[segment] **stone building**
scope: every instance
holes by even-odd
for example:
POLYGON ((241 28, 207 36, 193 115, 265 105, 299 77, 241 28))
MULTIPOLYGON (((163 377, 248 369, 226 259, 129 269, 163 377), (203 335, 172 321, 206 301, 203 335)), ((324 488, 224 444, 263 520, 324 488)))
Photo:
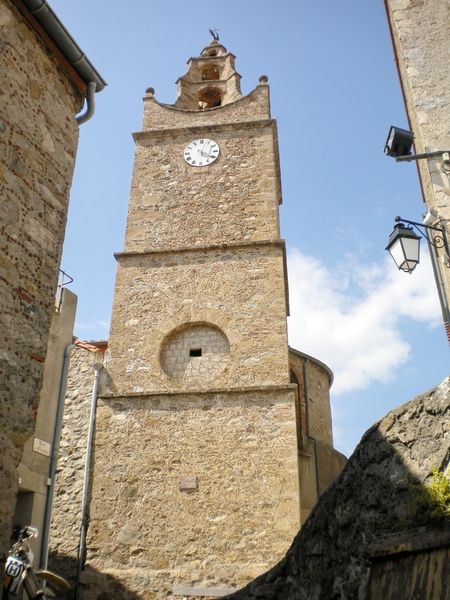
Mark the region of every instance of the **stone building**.
POLYGON ((39 3, 39 11, 32 0, 0 0, 0 76, 2 82, 0 96, 0 234, 1 241, 0 282, 0 560, 8 546, 16 496, 18 476, 16 471, 25 441, 33 434, 52 314, 73 169, 78 139, 78 125, 91 114, 93 94, 104 87, 104 82, 44 0, 39 3), (82 109, 85 96, 89 99, 87 115, 76 118, 76 114, 82 109))
MULTIPOLYGON (((444 227, 450 245, 450 72, 448 67, 450 30, 450 7, 448 1, 436 0, 384 0, 402 89, 411 130, 414 134, 415 153, 442 151, 448 152, 431 158, 418 160, 417 164, 426 211, 432 212, 426 223, 444 227)), ((450 342, 450 257, 443 248, 430 248, 435 270, 443 315, 448 337, 450 342)), ((402 215, 406 218, 418 221, 413 205, 410 213, 414 216, 402 215)))
MULTIPOLYGON (((288 304, 284 242, 280 238, 278 207, 282 201, 276 123, 270 116, 267 76, 248 96, 242 96, 234 56, 214 39, 197 57, 189 59, 187 73, 178 80, 178 96, 175 104, 158 103, 151 88, 145 93, 142 131, 134 134, 136 150, 124 251, 116 255, 118 264, 110 337, 106 354, 103 385, 98 402, 93 477, 85 569, 81 575, 85 598, 97 598, 100 591, 107 597, 136 598, 219 596, 240 586, 275 563, 283 555, 317 499, 342 468, 345 458, 333 449, 329 397, 332 374, 320 361, 288 347, 286 325, 288 304)), ((62 444, 64 454, 61 460, 51 542, 52 553, 70 569, 77 566, 77 546, 84 547, 80 526, 81 494, 67 498, 71 489, 83 487, 83 452, 72 429, 85 429, 93 377, 88 353, 78 353, 71 369, 62 444)))

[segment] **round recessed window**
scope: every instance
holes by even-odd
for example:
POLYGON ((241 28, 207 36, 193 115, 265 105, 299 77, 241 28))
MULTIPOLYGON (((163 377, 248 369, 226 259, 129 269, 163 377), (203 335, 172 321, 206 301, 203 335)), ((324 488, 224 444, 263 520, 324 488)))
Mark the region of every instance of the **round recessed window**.
POLYGON ((225 334, 216 326, 206 323, 191 323, 178 328, 169 334, 163 342, 160 355, 162 368, 172 378, 181 383, 197 383, 208 382, 216 378, 228 364, 230 349, 230 344, 225 334))

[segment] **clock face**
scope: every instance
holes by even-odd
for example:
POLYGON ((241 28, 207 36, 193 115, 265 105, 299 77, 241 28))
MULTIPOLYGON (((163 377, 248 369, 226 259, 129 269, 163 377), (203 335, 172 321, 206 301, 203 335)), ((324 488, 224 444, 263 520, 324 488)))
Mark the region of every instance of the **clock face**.
POLYGON ((219 154, 219 147, 217 143, 210 139, 202 138, 193 141, 185 147, 184 154, 184 158, 187 163, 193 166, 205 166, 210 164, 218 158, 219 154))

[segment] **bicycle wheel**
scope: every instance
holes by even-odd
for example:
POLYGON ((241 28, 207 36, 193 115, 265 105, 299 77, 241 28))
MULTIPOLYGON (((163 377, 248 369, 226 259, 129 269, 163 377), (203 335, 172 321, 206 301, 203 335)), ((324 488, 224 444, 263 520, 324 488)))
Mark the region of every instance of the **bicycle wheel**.
POLYGON ((70 583, 62 577, 50 571, 42 569, 36 569, 35 572, 39 580, 40 580, 46 583, 50 589, 57 591, 62 591, 70 589, 70 583))

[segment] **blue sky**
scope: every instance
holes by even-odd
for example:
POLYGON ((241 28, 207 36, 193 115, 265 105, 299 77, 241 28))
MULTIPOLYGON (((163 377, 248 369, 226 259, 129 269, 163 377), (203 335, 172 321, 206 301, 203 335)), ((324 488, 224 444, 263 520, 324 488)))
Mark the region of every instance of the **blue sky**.
POLYGON ((396 215, 418 221, 424 209, 415 164, 397 163, 382 153, 390 124, 408 128, 382 0, 285 0, 280 2, 248 0, 196 4, 173 0, 168 4, 139 0, 126 3, 113 0, 79 1, 51 0, 51 6, 109 84, 103 92, 96 95, 97 107, 94 118, 81 127, 62 266, 75 279, 70 288, 79 295, 76 334, 83 339, 107 338, 116 266, 112 253, 122 251, 134 148, 131 132, 140 130, 144 89, 154 86, 158 101, 175 102, 175 80, 185 72, 187 58, 197 55, 210 39, 208 28, 217 27, 222 43, 236 55, 244 94, 256 87, 260 74, 269 76, 272 116, 278 120, 283 197, 281 212, 282 236, 286 239, 289 259, 291 310, 289 328, 291 344, 327 363, 335 374, 332 396, 336 447, 349 455, 365 430, 386 412, 440 382, 449 372, 449 351, 440 316, 435 287, 426 255, 413 275, 400 274, 384 249, 396 215))

